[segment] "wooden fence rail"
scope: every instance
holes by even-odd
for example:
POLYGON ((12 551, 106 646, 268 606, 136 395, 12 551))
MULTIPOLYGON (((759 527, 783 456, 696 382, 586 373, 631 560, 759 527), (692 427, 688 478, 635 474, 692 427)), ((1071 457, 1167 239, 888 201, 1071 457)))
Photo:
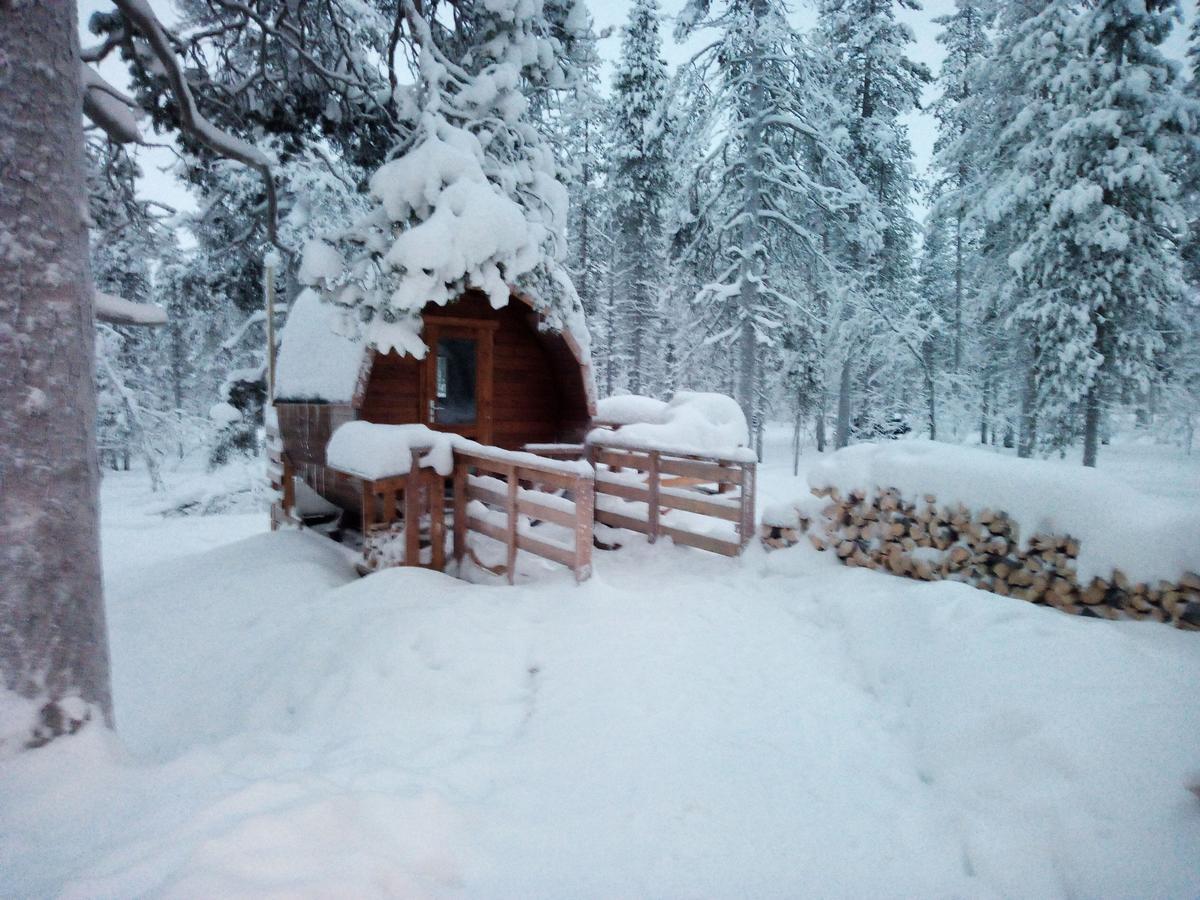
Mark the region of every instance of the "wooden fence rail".
POLYGON ((755 463, 735 459, 669 452, 644 448, 631 449, 594 443, 589 448, 589 459, 596 471, 595 492, 629 502, 647 504, 647 514, 608 508, 597 502, 594 521, 646 534, 652 544, 663 534, 675 542, 728 556, 738 556, 754 534, 755 463), (734 523, 736 540, 700 533, 662 520, 671 509, 734 523))
POLYGON ((588 475, 556 465, 551 461, 541 464, 502 453, 491 455, 485 450, 466 452, 456 450, 454 477, 454 557, 461 562, 468 553, 468 533, 473 531, 500 542, 507 550, 504 572, 509 582, 513 584, 518 550, 522 550, 571 568, 578 582, 590 578, 594 504, 593 479, 588 475), (573 542, 570 546, 548 538, 536 537, 520 527, 521 517, 555 524, 570 530, 573 542), (469 505, 472 500, 505 515, 504 525, 470 514, 469 505), (546 488, 565 492, 565 496, 548 492, 546 488))

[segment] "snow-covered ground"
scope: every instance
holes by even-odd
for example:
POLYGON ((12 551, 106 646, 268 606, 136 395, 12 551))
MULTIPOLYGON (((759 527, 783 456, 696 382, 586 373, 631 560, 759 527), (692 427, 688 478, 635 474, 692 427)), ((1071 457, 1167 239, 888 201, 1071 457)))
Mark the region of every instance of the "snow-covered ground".
MULTIPOLYGON (((359 580, 333 546, 303 533, 265 534, 266 515, 248 513, 162 518, 137 472, 106 479, 103 535, 119 738, 94 731, 0 763, 0 896, 551 897, 1193 897, 1200 893, 1200 802, 1186 788, 1200 778, 1200 636, 1155 624, 1078 619, 952 583, 918 583, 845 567, 803 546, 767 555, 756 547, 738 561, 634 538, 615 553, 598 553, 595 578, 577 588, 567 572, 545 569, 518 587, 473 585, 424 571, 390 570, 359 580)), ((1103 451, 1101 466, 1145 490, 1200 498, 1200 458, 1118 444, 1103 451)), ((759 489, 764 502, 804 491, 790 471, 785 430, 772 431, 759 489)))

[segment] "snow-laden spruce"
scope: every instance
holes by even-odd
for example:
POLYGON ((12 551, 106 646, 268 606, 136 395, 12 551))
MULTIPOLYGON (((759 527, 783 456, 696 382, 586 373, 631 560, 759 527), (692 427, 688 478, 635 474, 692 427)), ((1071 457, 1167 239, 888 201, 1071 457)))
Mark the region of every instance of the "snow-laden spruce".
POLYGON ((783 3, 734 0, 710 4, 692 0, 679 17, 677 36, 707 31, 716 33, 690 64, 708 80, 713 94, 703 126, 711 142, 684 188, 698 199, 676 237, 684 263, 709 275, 696 298, 696 317, 706 334, 702 347, 711 345, 714 367, 733 369, 734 395, 753 424, 758 416, 768 371, 790 368, 800 371, 817 365, 817 342, 812 335, 827 319, 826 304, 845 294, 845 247, 876 244, 879 222, 865 185, 846 158, 845 108, 828 87, 829 69, 817 48, 791 27, 783 3))
MULTIPOLYGON (((488 3, 464 13, 460 31, 448 36, 415 15, 409 16, 419 55, 419 80, 413 89, 416 125, 392 158, 369 179, 373 209, 350 228, 306 245, 300 272, 306 283, 349 313, 346 322, 366 333, 368 343, 382 351, 410 352, 419 329, 417 314, 426 303, 448 304, 470 289, 482 290, 497 309, 509 302, 511 289, 521 289, 551 328, 566 329, 586 348, 582 308, 560 260, 565 246, 567 196, 552 149, 537 130, 528 94, 566 84, 561 42, 540 0, 488 3)), ((568 16, 559 26, 586 25, 585 19, 568 16)))

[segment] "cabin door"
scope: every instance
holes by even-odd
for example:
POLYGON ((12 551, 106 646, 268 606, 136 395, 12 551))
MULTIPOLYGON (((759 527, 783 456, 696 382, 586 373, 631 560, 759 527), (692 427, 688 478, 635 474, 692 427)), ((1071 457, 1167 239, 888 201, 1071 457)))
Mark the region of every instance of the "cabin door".
POLYGON ((422 371, 422 402, 424 423, 435 430, 457 433, 482 443, 492 443, 492 398, 493 334, 496 323, 484 321, 477 323, 447 317, 443 319, 426 316, 424 320, 424 338, 429 349, 422 371))

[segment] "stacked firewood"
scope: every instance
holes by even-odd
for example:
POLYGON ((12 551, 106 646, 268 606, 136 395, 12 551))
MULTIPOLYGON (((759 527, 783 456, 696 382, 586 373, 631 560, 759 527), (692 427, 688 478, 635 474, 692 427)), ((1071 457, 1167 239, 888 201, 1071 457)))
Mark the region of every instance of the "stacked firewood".
POLYGON ((940 506, 935 495, 927 494, 919 501, 910 501, 891 488, 870 495, 856 491, 843 496, 836 488, 815 488, 812 493, 826 501, 819 519, 812 522, 797 515, 794 521, 763 524, 762 538, 768 548, 795 545, 805 532, 816 549, 832 551, 847 565, 875 569, 921 580, 955 579, 983 589, 1073 613, 1097 617, 1149 619, 1200 630, 1200 575, 1188 572, 1176 582, 1134 583, 1118 569, 1108 579, 1096 577, 1083 584, 1075 571, 1080 542, 1066 535, 1035 534, 1023 543, 1016 523, 1001 511, 986 509, 974 513, 962 505, 940 506))

